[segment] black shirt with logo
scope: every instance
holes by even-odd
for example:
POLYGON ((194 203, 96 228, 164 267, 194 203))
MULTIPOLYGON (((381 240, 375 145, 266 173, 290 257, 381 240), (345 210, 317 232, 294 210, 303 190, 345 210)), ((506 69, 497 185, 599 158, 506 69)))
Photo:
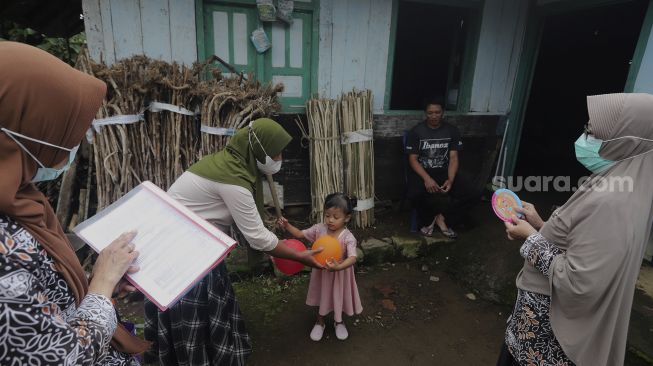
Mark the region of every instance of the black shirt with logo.
MULTIPOLYGON (((459 130, 454 126, 443 121, 437 128, 432 128, 428 126, 426 120, 410 130, 408 134, 405 148, 407 154, 414 154, 418 155, 418 161, 429 175, 440 184, 447 179, 449 160, 449 152, 462 150, 463 144, 461 139, 459 130)), ((410 169, 409 177, 412 176, 410 180, 414 181, 415 188, 423 187, 423 183, 420 177, 410 169)))

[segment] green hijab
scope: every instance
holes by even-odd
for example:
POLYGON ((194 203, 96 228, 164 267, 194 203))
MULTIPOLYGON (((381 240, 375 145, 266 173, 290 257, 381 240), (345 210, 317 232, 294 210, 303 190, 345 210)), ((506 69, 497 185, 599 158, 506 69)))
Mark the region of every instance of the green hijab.
POLYGON ((256 161, 265 163, 266 152, 271 158, 280 154, 292 138, 281 125, 269 118, 260 118, 250 123, 248 127, 240 128, 230 140, 225 149, 216 153, 206 156, 190 167, 188 171, 212 181, 240 186, 250 191, 254 197, 258 210, 262 218, 264 213, 262 175, 257 166, 256 161))

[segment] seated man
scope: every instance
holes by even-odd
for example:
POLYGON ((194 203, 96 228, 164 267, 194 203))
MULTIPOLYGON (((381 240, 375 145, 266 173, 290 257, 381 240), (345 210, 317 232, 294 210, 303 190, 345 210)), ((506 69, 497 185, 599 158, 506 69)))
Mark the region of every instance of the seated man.
POLYGON ((462 143, 459 131, 455 126, 443 121, 444 105, 441 100, 430 100, 425 105, 426 120, 413 128, 408 134, 406 151, 409 155, 409 164, 411 168, 408 175, 408 196, 417 210, 420 230, 422 234, 431 236, 435 227, 444 235, 450 238, 456 238, 457 234, 447 225, 447 221, 451 224, 457 223, 474 202, 469 183, 458 176, 459 166, 458 153, 462 148, 462 143), (439 210, 436 203, 438 195, 450 195, 453 199, 446 209, 439 210))

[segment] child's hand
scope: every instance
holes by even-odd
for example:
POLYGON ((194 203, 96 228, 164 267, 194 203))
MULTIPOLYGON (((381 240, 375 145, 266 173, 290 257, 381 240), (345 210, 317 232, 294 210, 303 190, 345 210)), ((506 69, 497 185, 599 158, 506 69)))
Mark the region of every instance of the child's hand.
POLYGON ((285 230, 286 230, 289 224, 289 221, 284 217, 280 217, 277 221, 277 225, 281 228, 285 230))
POLYGON ((331 272, 333 272, 341 270, 340 266, 340 262, 337 261, 333 259, 330 259, 326 261, 326 269, 331 272))

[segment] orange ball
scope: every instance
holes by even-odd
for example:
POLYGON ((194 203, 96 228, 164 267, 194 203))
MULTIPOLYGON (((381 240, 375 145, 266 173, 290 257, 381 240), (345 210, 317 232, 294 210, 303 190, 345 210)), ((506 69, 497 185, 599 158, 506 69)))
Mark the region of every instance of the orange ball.
POLYGON ((342 259, 343 254, 341 245, 339 241, 335 238, 331 236, 327 235, 323 235, 314 242, 311 249, 315 250, 319 248, 324 248, 321 252, 314 254, 315 259, 322 265, 326 265, 327 260, 333 260, 338 261, 342 259))

